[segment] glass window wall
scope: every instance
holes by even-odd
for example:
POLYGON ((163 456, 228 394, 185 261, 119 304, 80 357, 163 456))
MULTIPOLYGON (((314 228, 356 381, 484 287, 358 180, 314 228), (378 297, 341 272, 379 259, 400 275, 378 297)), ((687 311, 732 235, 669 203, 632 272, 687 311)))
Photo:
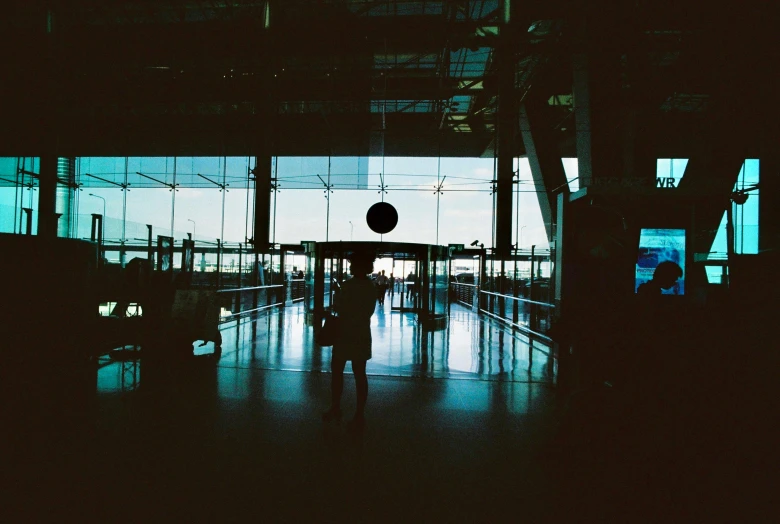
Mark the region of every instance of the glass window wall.
POLYGON ((39 157, 0 157, 0 232, 4 233, 27 234, 27 212, 23 209, 30 209, 32 214, 32 234, 37 234, 38 184, 39 157))

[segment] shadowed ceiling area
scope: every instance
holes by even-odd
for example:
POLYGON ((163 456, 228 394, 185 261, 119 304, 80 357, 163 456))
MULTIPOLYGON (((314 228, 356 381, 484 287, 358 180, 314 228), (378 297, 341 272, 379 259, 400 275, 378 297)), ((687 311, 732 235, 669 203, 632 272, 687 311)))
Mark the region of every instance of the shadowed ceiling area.
MULTIPOLYGON (((201 1, 77 0, 17 3, 0 22, 4 78, 0 108, 4 124, 0 155, 32 155, 54 140, 60 155, 248 155, 263 148, 274 155, 427 156, 492 157, 500 111, 514 112, 520 103, 534 103, 561 156, 576 156, 571 58, 579 53, 600 57, 588 65, 600 83, 609 87, 598 110, 608 122, 612 113, 637 112, 657 134, 658 156, 673 157, 707 128, 706 117, 740 98, 740 111, 761 106, 756 51, 761 45, 760 16, 747 25, 724 10, 691 13, 673 1, 639 1, 617 6, 607 2, 471 0, 429 1, 341 0, 201 1), (500 78, 511 78, 507 93, 513 102, 499 108, 500 78)), ((515 156, 526 153, 519 137, 511 140, 515 156)))

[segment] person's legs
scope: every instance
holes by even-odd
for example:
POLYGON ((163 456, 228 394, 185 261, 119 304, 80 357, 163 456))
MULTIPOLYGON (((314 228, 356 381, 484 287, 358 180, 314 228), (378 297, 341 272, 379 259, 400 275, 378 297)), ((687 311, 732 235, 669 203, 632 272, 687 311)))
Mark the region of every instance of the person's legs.
POLYGON ((344 379, 343 374, 346 363, 346 361, 335 358, 332 358, 331 365, 331 408, 322 416, 325 421, 340 417, 341 410, 340 405, 343 389, 344 379))
POLYGON ((366 371, 366 360, 352 360, 352 367, 355 379, 357 402, 356 407, 355 420, 363 420, 365 407, 368 393, 368 385, 366 371))

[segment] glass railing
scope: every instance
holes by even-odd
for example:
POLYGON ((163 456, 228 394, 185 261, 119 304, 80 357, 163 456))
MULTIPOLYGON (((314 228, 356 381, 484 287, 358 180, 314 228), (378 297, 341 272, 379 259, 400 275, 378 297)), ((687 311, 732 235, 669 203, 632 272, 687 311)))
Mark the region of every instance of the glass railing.
POLYGON ((302 301, 305 296, 305 279, 292 279, 290 282, 290 294, 292 302, 302 301))
POLYGON ((286 285, 276 285, 256 286, 232 289, 223 289, 216 291, 218 303, 220 310, 220 322, 226 322, 254 313, 285 304, 285 297, 286 285))
POLYGON ((533 286, 516 287, 517 296, 510 293, 503 293, 481 289, 478 285, 462 283, 450 283, 451 302, 470 308, 478 307, 479 312, 501 320, 531 335, 550 341, 549 333, 554 313, 554 304, 546 301, 549 295, 546 283, 540 283, 533 286), (478 304, 474 303, 478 296, 478 304))
POLYGON ((478 295, 478 286, 473 284, 461 283, 450 283, 451 294, 450 299, 452 303, 458 303, 470 308, 473 307, 475 297, 478 295))
POLYGON ((480 312, 501 320, 531 335, 550 341, 549 331, 552 323, 555 305, 547 302, 516 296, 481 290, 480 295, 480 312))
POLYGON ((226 322, 248 314, 256 313, 274 307, 287 305, 303 300, 305 295, 305 279, 292 279, 283 284, 246 287, 242 288, 224 289, 217 291, 221 322, 226 322))

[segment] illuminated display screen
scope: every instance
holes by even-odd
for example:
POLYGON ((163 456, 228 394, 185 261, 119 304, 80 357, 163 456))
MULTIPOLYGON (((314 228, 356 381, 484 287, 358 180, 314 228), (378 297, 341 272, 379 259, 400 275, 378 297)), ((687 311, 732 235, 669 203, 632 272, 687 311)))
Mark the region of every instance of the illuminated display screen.
POLYGON ((639 248, 635 277, 635 291, 640 294, 652 294, 683 295, 685 291, 685 249, 686 233, 684 229, 647 229, 643 228, 640 233, 639 248))

